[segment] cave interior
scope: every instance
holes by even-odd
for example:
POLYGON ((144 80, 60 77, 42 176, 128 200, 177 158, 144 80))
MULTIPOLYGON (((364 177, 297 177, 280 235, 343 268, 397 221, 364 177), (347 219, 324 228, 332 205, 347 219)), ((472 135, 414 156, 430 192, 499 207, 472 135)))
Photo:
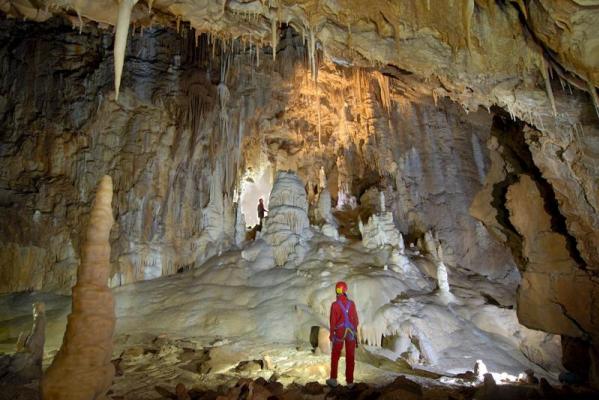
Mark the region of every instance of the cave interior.
POLYGON ((540 399, 599 399, 599 1, 593 0, 140 0, 0 0, 0 400, 9 399, 540 399), (331 369, 330 314, 337 281, 345 281, 358 314, 355 385, 344 378, 345 353, 341 358, 338 387, 325 385, 331 369), (258 199, 264 199, 265 217, 258 216, 258 199))

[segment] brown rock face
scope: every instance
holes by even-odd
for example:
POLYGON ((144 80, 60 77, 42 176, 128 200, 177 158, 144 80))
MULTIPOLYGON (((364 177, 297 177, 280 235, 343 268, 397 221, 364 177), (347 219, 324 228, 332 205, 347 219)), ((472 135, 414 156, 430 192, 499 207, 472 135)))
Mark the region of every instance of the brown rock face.
MULTIPOLYGON (((564 335, 564 340, 579 341, 577 346, 564 346, 564 364, 572 368, 571 360, 576 353, 585 350, 592 363, 581 376, 596 380, 596 342, 599 337, 598 312, 595 302, 599 292, 599 283, 596 276, 597 210, 596 184, 589 174, 597 174, 597 168, 590 160, 597 145, 587 140, 597 132, 597 127, 585 125, 586 135, 578 137, 553 130, 542 132, 498 118, 490 144, 492 164, 485 187, 476 197, 470 211, 495 233, 496 237, 510 247, 518 262, 523 277, 518 293, 518 316, 522 323, 533 328, 564 335)), ((576 373, 581 373, 581 368, 576 368, 576 373)))
POLYGON ((42 382, 43 398, 48 400, 68 399, 79 400, 104 399, 114 375, 114 367, 111 362, 112 350, 112 338, 115 324, 114 305, 111 291, 107 286, 110 270, 110 245, 108 240, 113 221, 111 202, 113 192, 112 179, 108 176, 104 176, 99 184, 89 221, 82 257, 82 261, 78 270, 77 283, 73 288, 72 307, 62 345, 52 364, 45 373, 42 382))

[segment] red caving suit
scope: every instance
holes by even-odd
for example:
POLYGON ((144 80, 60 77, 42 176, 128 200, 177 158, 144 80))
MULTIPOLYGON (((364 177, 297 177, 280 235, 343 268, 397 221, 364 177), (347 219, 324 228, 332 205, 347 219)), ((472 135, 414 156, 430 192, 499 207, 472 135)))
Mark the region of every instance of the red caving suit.
POLYGON ((342 308, 337 302, 341 301, 346 309, 349 305, 348 313, 350 322, 356 330, 356 336, 359 322, 355 304, 354 302, 349 300, 345 295, 338 295, 336 302, 332 303, 330 313, 330 339, 333 343, 332 349, 331 368, 330 379, 337 379, 338 363, 343 345, 345 342, 346 360, 346 372, 345 370, 346 381, 348 384, 353 383, 353 377, 355 362, 355 350, 357 337, 353 339, 349 333, 346 336, 345 340, 342 340, 346 329, 342 326, 344 323, 344 314, 342 308))

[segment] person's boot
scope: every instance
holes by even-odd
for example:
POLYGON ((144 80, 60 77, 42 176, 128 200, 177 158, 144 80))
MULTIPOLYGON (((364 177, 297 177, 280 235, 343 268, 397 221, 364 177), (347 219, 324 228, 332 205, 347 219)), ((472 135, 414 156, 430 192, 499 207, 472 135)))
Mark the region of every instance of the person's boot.
POLYGON ((338 386, 337 380, 331 378, 326 380, 326 383, 329 387, 334 388, 338 386))
POLYGON ((353 382, 348 384, 347 383, 347 388, 349 389, 353 389, 354 387, 355 386, 353 382))

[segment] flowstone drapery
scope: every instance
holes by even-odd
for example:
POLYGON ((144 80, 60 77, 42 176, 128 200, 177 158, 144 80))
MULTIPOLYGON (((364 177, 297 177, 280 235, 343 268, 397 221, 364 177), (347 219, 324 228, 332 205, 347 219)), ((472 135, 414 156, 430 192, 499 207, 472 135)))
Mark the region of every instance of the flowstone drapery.
POLYGON ((79 400, 104 399, 112 381, 115 367, 111 364, 112 346, 112 338, 115 325, 114 302, 111 290, 107 287, 110 271, 110 251, 109 236, 113 221, 111 205, 113 192, 112 181, 109 176, 104 176, 100 182, 92 209, 87 231, 85 243, 82 250, 82 261, 78 270, 77 282, 72 291, 72 311, 68 318, 68 322, 62 345, 52 364, 46 372, 42 380, 42 391, 44 400, 66 399, 79 400))

